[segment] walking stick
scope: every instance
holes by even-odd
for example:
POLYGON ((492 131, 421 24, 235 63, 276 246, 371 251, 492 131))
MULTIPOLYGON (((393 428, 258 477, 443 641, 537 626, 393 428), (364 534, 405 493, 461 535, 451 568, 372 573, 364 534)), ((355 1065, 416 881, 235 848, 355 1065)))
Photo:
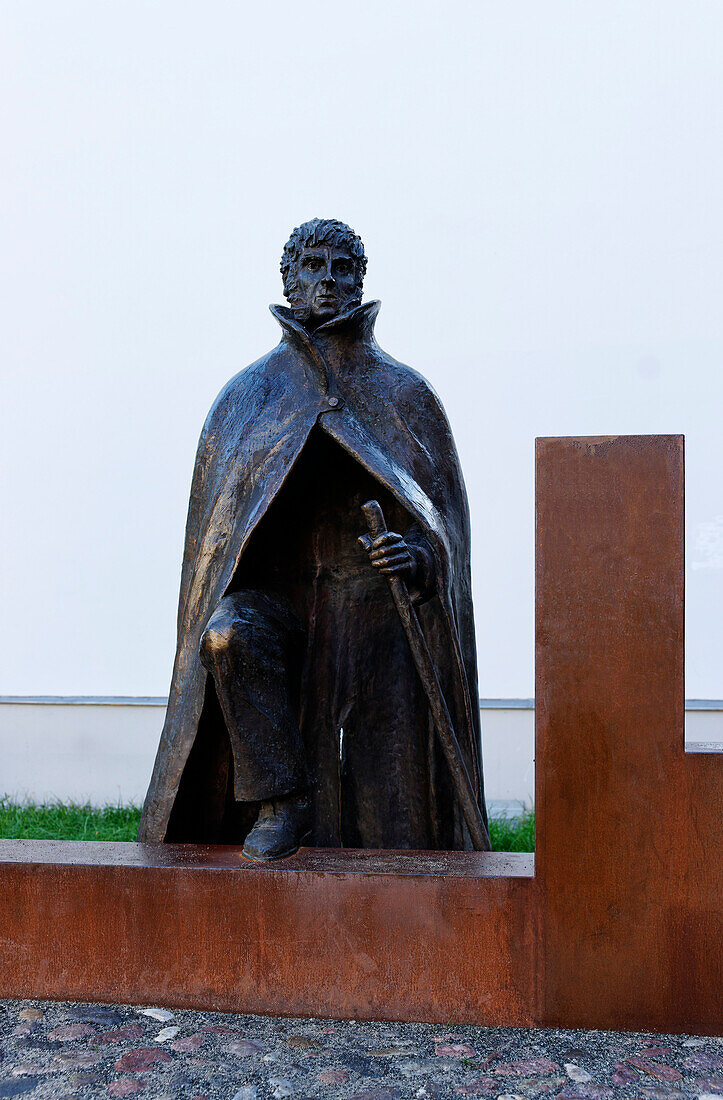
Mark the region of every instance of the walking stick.
MULTIPOLYGON (((387 575, 392 595, 411 649, 415 665, 428 700, 437 733, 440 740, 474 848, 478 851, 491 851, 489 837, 452 724, 448 708, 441 689, 423 633, 404 580, 395 574, 387 575)), ((372 499, 361 507, 369 529, 369 536, 361 536, 359 540, 366 550, 370 549, 372 541, 388 531, 380 504, 372 499)))

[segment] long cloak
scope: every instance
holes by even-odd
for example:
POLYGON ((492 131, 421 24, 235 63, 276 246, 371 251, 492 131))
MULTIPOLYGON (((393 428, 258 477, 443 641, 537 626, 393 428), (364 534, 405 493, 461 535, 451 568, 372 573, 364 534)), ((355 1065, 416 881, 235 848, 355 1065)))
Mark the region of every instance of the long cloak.
MULTIPOLYGON (((350 456, 379 489, 380 498, 398 504, 433 555, 434 589, 417 608, 479 804, 484 813, 474 627, 471 595, 469 510, 459 462, 447 419, 436 394, 422 376, 383 353, 372 334, 380 303, 371 302, 355 308, 309 333, 285 307, 271 307, 284 332, 279 346, 230 380, 213 405, 201 434, 190 495, 178 616, 178 641, 166 718, 139 829, 139 841, 240 842, 253 819, 248 808, 234 803, 229 777, 229 748, 212 681, 199 659, 199 641, 210 615, 244 567, 244 557, 271 506, 280 500, 298 460, 321 430, 350 456)), ((417 714, 409 713, 409 737, 423 738, 429 746, 429 766, 440 778, 431 813, 447 827, 429 829, 427 846, 470 848, 470 839, 427 714, 423 730, 417 714)), ((376 782, 371 771, 366 801, 379 802, 381 815, 390 813, 382 775, 376 782)), ((305 690, 314 693, 313 669, 305 690)), ((293 532, 289 533, 289 556, 293 560, 293 532)), ((389 596, 389 621, 397 615, 389 596)), ((399 658, 412 668, 410 652, 399 658)), ((349 626, 364 631, 364 621, 349 626)))

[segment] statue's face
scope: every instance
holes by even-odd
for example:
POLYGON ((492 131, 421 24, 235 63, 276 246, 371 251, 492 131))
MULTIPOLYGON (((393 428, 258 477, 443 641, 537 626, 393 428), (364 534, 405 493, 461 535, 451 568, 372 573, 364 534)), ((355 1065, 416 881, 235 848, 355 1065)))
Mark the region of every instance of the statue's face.
POLYGON ((344 250, 325 245, 304 248, 298 261, 297 274, 297 287, 294 305, 309 308, 308 324, 313 328, 347 309, 358 297, 355 263, 352 257, 344 250))

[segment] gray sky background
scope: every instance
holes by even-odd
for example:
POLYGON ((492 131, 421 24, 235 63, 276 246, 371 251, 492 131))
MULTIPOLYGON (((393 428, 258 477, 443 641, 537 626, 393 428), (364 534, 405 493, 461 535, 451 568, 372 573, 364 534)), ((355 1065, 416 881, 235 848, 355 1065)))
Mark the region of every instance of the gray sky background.
POLYGON ((720 305, 723 244, 723 4, 701 0, 453 2, 336 3, 7 2, 0 4, 2 371, 2 652, 1 694, 165 694, 170 676, 182 539, 194 446, 208 407, 225 380, 278 341, 267 304, 281 299, 278 259, 289 229, 312 216, 340 217, 362 234, 369 257, 366 294, 383 299, 377 338, 389 352, 423 372, 440 392, 452 422, 468 484, 474 523, 474 573, 482 696, 530 696, 533 683, 533 440, 535 435, 686 432, 688 460, 688 696, 723 698, 723 312, 720 305))

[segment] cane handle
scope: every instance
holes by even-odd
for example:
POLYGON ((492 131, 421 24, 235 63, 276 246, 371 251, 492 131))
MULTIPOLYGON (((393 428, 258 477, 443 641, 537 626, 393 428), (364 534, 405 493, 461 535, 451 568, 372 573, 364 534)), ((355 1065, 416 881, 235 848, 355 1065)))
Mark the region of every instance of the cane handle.
POLYGON ((368 529, 373 540, 387 532, 386 524, 382 508, 376 500, 370 500, 362 506, 362 511, 367 523, 368 529))

